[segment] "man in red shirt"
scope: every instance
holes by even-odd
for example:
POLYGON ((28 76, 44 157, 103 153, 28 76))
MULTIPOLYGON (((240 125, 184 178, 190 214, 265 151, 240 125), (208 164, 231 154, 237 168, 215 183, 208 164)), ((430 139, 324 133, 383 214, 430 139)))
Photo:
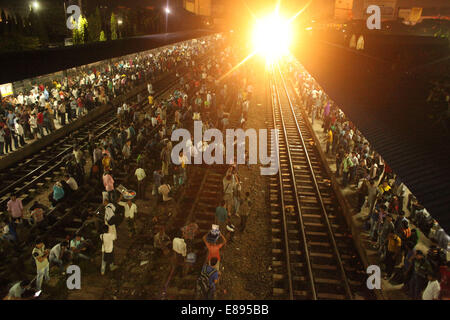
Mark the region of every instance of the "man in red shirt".
POLYGON ((208 253, 207 262, 209 263, 212 258, 217 258, 217 264, 213 267, 219 271, 220 263, 220 254, 219 250, 225 245, 227 241, 223 234, 220 234, 220 236, 223 240, 223 242, 219 244, 217 242, 218 238, 214 243, 212 243, 206 240, 207 234, 205 234, 202 239, 208 249, 208 253))
POLYGON ((38 131, 41 137, 45 136, 44 135, 43 130, 43 123, 44 119, 42 110, 40 110, 37 115, 37 123, 38 131))

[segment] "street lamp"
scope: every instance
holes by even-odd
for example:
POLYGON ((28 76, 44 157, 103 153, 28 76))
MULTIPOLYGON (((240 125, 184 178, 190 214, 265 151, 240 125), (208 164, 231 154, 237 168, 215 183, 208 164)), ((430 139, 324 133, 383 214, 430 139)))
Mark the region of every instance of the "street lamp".
POLYGON ((171 12, 169 7, 166 7, 165 10, 166 13, 169 14, 171 12))
POLYGON ((38 1, 33 1, 30 6, 30 10, 32 6, 35 10, 39 9, 40 5, 38 1))
POLYGON ((121 25, 123 24, 123 20, 121 19, 118 20, 119 30, 119 37, 121 38, 122 37, 121 34, 121 25))

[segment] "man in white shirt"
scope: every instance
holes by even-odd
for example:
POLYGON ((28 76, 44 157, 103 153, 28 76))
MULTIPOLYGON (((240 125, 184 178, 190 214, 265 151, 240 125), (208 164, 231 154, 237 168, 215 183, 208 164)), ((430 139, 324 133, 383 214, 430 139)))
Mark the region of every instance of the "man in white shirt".
POLYGON ((116 233, 106 232, 106 228, 105 227, 105 232, 100 235, 100 238, 102 242, 102 256, 101 275, 104 275, 107 267, 108 265, 110 266, 110 270, 113 271, 119 267, 115 265, 114 264, 113 247, 113 243, 116 238, 116 233))
POLYGON ((183 238, 179 237, 175 237, 173 240, 173 248, 174 254, 172 260, 173 267, 172 265, 172 267, 174 270, 173 274, 175 277, 179 269, 181 273, 181 277, 183 277, 185 273, 186 268, 184 267, 185 265, 186 249, 186 244, 183 238))
POLYGON ((139 199, 146 200, 145 197, 145 192, 146 174, 144 169, 140 167, 138 167, 135 172, 135 175, 137 179, 138 183, 137 198, 139 199))
POLYGON ((435 275, 429 274, 428 277, 428 281, 429 279, 427 286, 424 291, 422 295, 422 299, 425 300, 438 300, 441 288, 440 289, 440 284, 437 279, 435 275))
POLYGON ((59 268, 63 275, 64 273, 64 266, 62 258, 66 249, 68 248, 68 243, 66 242, 62 242, 57 244, 50 250, 49 258, 49 262, 58 265, 59 268))
POLYGON ((121 201, 123 197, 121 193, 118 204, 123 207, 124 207, 125 213, 124 211, 124 216, 128 224, 129 236, 130 237, 135 234, 135 214, 137 214, 137 207, 135 203, 133 203, 130 199, 126 201, 128 202, 121 201))

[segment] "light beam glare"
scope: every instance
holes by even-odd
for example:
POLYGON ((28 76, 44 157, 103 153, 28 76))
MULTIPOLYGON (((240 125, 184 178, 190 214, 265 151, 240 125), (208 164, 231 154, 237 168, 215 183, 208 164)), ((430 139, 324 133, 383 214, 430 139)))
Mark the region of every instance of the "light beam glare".
POLYGON ((246 7, 248 11, 251 15, 252 17, 255 21, 257 20, 256 16, 251 10, 245 1, 243 2, 246 7))
POLYGON ((226 73, 221 77, 220 77, 218 81, 220 82, 221 81, 226 77, 233 72, 243 64, 256 54, 256 51, 254 51, 251 53, 235 66, 226 73))
POLYGON ((293 16, 288 20, 288 24, 292 23, 298 16, 299 15, 312 3, 312 0, 310 0, 306 5, 293 16))

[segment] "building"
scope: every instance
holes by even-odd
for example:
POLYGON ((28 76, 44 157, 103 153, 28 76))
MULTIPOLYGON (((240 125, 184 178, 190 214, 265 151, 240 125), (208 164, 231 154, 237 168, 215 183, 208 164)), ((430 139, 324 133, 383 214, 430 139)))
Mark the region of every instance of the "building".
POLYGON ((427 18, 440 19, 450 19, 450 1, 446 0, 335 0, 334 17, 337 20, 365 20, 368 16, 366 10, 369 5, 376 5, 380 7, 382 20, 394 20, 401 19, 415 23, 427 18))

